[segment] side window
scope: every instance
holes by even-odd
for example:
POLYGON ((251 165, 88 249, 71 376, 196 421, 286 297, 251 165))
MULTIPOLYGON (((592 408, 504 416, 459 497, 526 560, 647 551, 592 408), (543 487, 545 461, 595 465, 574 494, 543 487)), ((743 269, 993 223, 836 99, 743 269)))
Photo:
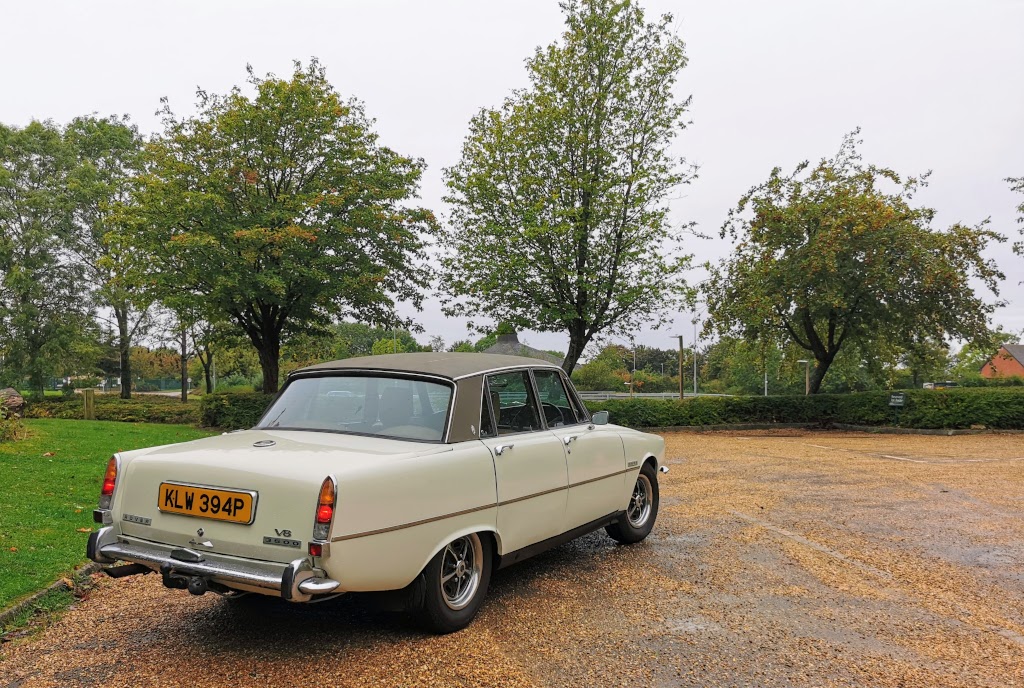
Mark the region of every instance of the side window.
POLYGON ((488 376, 486 386, 488 390, 498 435, 503 435, 541 430, 541 423, 537 403, 532 391, 528 371, 517 371, 508 373, 501 373, 488 376))
POLYGON ((541 407, 548 426, 555 427, 574 424, 581 421, 568 394, 560 373, 554 370, 534 370, 534 374, 540 399, 541 407))

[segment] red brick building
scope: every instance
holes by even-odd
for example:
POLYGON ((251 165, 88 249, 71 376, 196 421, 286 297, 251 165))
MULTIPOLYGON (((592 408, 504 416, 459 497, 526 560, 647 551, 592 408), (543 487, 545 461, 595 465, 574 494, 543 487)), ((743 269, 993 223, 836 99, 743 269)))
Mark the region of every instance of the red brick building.
POLYGON ((1001 347, 998 353, 981 368, 980 373, 984 378, 1009 377, 1024 377, 1024 344, 1008 344, 1001 347))

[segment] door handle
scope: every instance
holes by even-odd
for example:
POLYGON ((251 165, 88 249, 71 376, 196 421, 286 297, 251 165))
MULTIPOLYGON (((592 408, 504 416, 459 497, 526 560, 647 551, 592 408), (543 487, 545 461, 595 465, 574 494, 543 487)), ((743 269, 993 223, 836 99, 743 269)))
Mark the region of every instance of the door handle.
POLYGON ((564 437, 563 441, 566 446, 569 446, 571 442, 572 442, 577 439, 578 435, 570 435, 565 437, 564 437))
POLYGON ((494 449, 495 455, 500 456, 507 450, 514 448, 514 444, 508 444, 506 445, 497 445, 494 449))

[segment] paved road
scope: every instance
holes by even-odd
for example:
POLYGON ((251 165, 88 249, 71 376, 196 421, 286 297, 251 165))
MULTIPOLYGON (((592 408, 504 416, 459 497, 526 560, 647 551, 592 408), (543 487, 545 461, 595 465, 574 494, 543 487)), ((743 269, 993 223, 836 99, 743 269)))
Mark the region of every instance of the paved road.
POLYGON ((409 629, 402 614, 384 611, 373 598, 350 596, 318 605, 294 606, 272 600, 251 605, 163 589, 154 575, 119 581, 105 579, 63 619, 30 640, 3 646, 0 686, 558 686, 1024 686, 1024 436, 925 437, 793 432, 668 435, 671 473, 662 480, 662 513, 652 538, 637 547, 616 546, 600 532, 495 575, 489 599, 476 623, 463 632, 435 638, 409 629))

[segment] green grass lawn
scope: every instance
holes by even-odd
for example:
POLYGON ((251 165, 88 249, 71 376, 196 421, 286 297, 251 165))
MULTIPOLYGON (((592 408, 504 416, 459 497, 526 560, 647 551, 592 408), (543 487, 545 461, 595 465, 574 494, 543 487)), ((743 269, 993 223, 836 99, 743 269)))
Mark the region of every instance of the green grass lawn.
POLYGON ((92 511, 97 504, 102 476, 108 459, 115 452, 197 439, 215 433, 179 425, 48 419, 30 419, 25 421, 29 436, 20 442, 0 444, 0 609, 52 583, 84 561, 88 533, 98 527, 92 520, 92 511))

